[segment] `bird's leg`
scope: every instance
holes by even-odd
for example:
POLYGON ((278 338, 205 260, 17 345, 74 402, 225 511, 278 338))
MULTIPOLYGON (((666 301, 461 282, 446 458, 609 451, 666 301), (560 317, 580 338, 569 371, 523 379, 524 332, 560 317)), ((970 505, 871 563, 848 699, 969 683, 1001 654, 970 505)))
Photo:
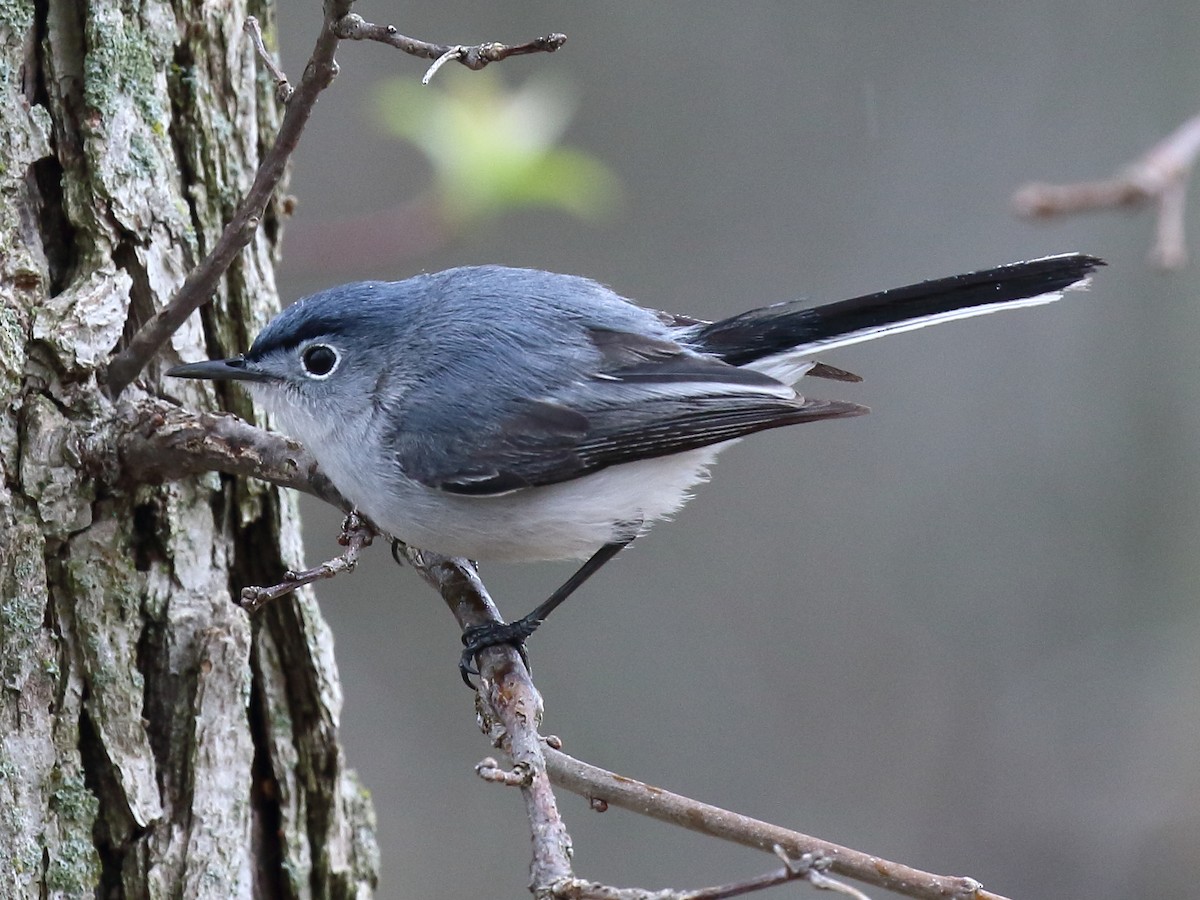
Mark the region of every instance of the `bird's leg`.
POLYGON ((528 666, 523 643, 548 616, 591 576, 634 540, 634 536, 626 539, 605 544, 582 565, 574 574, 542 603, 526 615, 509 623, 495 622, 469 627, 463 631, 462 642, 465 648, 460 658, 459 668, 464 682, 474 690, 470 675, 479 673, 473 663, 478 653, 488 647, 504 644, 514 645, 528 666))

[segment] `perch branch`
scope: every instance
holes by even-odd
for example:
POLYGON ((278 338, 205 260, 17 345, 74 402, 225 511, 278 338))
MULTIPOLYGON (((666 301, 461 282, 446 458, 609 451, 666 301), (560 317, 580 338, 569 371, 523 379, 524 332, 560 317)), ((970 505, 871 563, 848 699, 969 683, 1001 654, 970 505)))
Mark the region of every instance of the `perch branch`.
MULTIPOLYGON (((557 750, 557 739, 538 737, 542 700, 516 650, 503 645, 482 650, 479 660, 481 683, 477 706, 484 731, 514 762, 507 773, 491 759, 480 763, 480 777, 521 787, 535 847, 531 874, 536 896, 573 900, 715 900, 737 885, 697 892, 631 892, 573 878, 570 865, 570 839, 558 811, 550 782, 588 799, 597 810, 611 805, 769 853, 779 846, 790 860, 807 860, 817 873, 816 861, 827 861, 831 873, 924 900, 1005 900, 969 878, 935 875, 693 800, 589 765, 557 750)), ((194 414, 160 400, 125 407, 111 436, 84 450, 92 469, 127 484, 177 479, 209 471, 251 476, 311 494, 349 512, 349 506, 301 446, 283 436, 262 430, 230 415, 194 414)), ((398 545, 397 552, 441 595, 462 628, 501 620, 473 564, 398 545)), ((763 888, 777 873, 750 880, 763 888)))
MULTIPOLYGON (((482 761, 476 769, 486 779, 519 786, 525 802, 533 844, 531 884, 536 897, 554 896, 557 885, 571 881, 571 839, 561 818, 547 773, 542 741, 538 733, 542 712, 542 701, 518 652, 510 646, 495 646, 483 651, 479 656, 480 686, 476 701, 481 727, 496 746, 503 747, 513 762, 512 772, 505 773, 490 759, 482 761)), ((475 625, 503 621, 473 565, 467 560, 453 559, 403 546, 399 551, 426 581, 440 594, 462 629, 475 625)))
POLYGON ((1030 183, 1017 190, 1012 197, 1012 204, 1018 215, 1031 219, 1043 219, 1089 211, 1137 207, 1153 201, 1156 208, 1156 239, 1149 254, 1151 262, 1165 270, 1183 267, 1188 259, 1185 231, 1185 203, 1188 181, 1197 156, 1200 152, 1200 115, 1189 120, 1111 179, 1067 184, 1030 183))
POLYGON ((566 35, 559 33, 552 33, 518 45, 506 45, 495 41, 471 46, 438 44, 422 41, 402 35, 393 25, 382 25, 366 22, 361 16, 351 13, 341 18, 338 24, 337 37, 346 40, 369 40, 386 44, 414 56, 434 61, 422 80, 426 85, 446 61, 456 61, 472 70, 479 70, 491 63, 501 61, 513 56, 553 52, 565 45, 566 35))

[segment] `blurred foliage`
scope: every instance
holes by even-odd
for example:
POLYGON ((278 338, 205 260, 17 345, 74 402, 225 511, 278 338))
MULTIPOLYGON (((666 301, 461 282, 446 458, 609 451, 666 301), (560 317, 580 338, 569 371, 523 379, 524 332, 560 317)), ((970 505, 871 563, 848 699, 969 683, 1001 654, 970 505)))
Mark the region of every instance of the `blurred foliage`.
POLYGON ((611 212, 619 199, 620 185, 614 173, 595 157, 559 143, 577 108, 573 93, 561 83, 535 77, 516 89, 507 89, 498 76, 483 77, 473 72, 469 78, 444 78, 441 87, 423 86, 405 77, 383 81, 376 91, 378 115, 388 132, 422 150, 435 174, 434 198, 447 224, 458 225, 500 215, 509 209, 537 207, 561 210, 584 220, 596 220, 611 212))

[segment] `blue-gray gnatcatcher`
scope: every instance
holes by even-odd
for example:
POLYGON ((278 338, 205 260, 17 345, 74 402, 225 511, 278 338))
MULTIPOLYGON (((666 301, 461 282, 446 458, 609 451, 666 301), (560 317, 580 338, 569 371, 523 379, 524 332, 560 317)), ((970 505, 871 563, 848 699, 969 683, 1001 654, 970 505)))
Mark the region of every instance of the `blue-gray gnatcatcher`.
POLYGON ((899 288, 809 309, 794 301, 756 309, 713 323, 647 310, 586 278, 495 266, 463 267, 393 283, 363 282, 334 287, 297 302, 274 318, 242 357, 176 366, 167 375, 241 381, 274 416, 280 428, 305 443, 338 490, 387 534, 423 549, 480 560, 588 559, 581 569, 532 613, 507 625, 471 630, 464 635, 464 678, 478 650, 499 643, 520 644, 559 603, 654 521, 678 511, 720 451, 745 434, 796 423, 862 414, 866 408, 851 403, 806 399, 790 387, 803 375, 858 381, 857 376, 812 360, 813 353, 943 321, 1054 301, 1065 289, 1081 284, 1102 261, 1082 254, 1065 254, 899 288))

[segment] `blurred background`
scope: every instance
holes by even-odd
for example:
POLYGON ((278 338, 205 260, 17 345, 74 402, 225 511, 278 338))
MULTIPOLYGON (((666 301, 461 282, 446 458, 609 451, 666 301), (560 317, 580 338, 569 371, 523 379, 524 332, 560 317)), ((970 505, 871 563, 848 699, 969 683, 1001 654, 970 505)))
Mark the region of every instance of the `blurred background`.
MULTIPOLYGON (((796 296, 823 301, 1050 253, 1081 249, 1109 260, 1090 291, 1049 307, 960 322, 832 352, 826 360, 865 376, 861 386, 815 381, 805 390, 872 406, 871 416, 759 434, 725 455, 690 507, 625 553, 551 618, 529 645, 551 732, 580 758, 676 791, 938 873, 968 874, 1012 898, 1186 896, 1200 873, 1200 455, 1200 372, 1194 363, 1200 324, 1200 264, 1168 275, 1147 266, 1151 216, 1106 214, 1034 226, 1010 214, 1009 194, 1027 180, 1072 181, 1108 176, 1196 112, 1200 22, 1193 3, 906 2, 406 3, 359 0, 360 15, 435 42, 523 41, 556 30, 570 38, 560 53, 509 60, 476 74, 450 63, 419 93, 425 63, 378 44, 343 44, 338 81, 322 98, 296 156, 291 189, 300 201, 285 240, 280 289, 287 301, 334 283, 495 261, 588 275, 647 305, 713 318, 796 296)), ((439 598, 377 546, 354 575, 320 586, 321 606, 335 633, 345 695, 342 729, 349 759, 374 797, 383 862, 380 898, 527 897, 528 838, 519 794, 478 781, 470 767, 489 752, 457 674, 458 631, 439 598)), ((565 792, 560 798, 582 876, 622 885, 696 887, 770 870, 772 859, 614 810, 601 815, 565 792)), ((484 577, 508 617, 523 614, 571 573, 567 563, 483 568, 484 577)), ((279 43, 286 71, 298 78, 321 21, 317 2, 281 7, 279 43)), ((312 502, 304 507, 309 561, 333 556, 339 515, 312 502)))

